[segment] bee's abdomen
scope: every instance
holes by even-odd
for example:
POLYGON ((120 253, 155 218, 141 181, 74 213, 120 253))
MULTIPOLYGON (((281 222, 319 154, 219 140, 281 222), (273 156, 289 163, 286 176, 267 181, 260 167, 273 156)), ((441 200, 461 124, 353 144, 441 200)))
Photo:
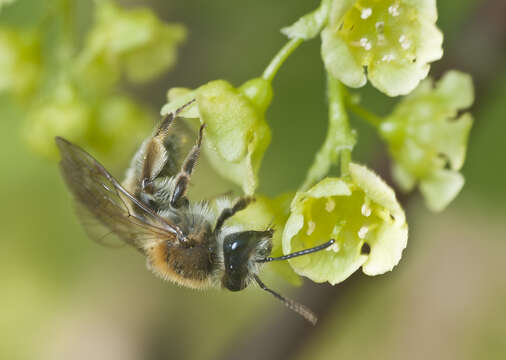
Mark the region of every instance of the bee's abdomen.
POLYGON ((214 271, 215 262, 212 255, 207 247, 201 246, 186 247, 178 246, 168 246, 165 241, 145 251, 148 258, 148 267, 156 274, 165 279, 189 288, 200 289, 208 287, 212 285, 212 275, 214 271))

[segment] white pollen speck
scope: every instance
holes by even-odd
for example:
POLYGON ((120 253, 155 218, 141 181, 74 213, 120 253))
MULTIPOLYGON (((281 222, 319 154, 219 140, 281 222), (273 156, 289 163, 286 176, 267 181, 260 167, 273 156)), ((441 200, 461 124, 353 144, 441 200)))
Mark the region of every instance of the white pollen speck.
POLYGON ((394 5, 389 6, 388 11, 392 16, 398 16, 400 15, 399 6, 398 4, 394 4, 394 5))
POLYGON ((366 226, 362 226, 358 232, 358 235, 360 239, 364 239, 366 236, 369 230, 370 229, 366 226))
POLYGON ((366 19, 370 17, 372 13, 372 9, 370 8, 364 8, 361 13, 361 17, 362 19, 366 19))
POLYGON ((363 204, 361 208, 361 212, 363 216, 368 217, 371 215, 372 211, 370 207, 366 204, 363 204))
POLYGON ((335 208, 335 201, 333 199, 329 199, 326 204, 325 207, 326 211, 328 212, 332 212, 335 208))
POLYGON ((371 42, 365 37, 364 37, 360 39, 360 45, 366 50, 371 50, 372 46, 371 42))
POLYGON ((316 226, 315 222, 311 221, 310 222, 309 220, 307 229, 306 234, 309 236, 313 233, 316 227, 316 226))
POLYGON ((327 251, 333 251, 337 253, 338 251, 339 253, 340 248, 339 244, 335 243, 325 249, 327 251))
POLYGON ((404 50, 406 50, 411 46, 411 42, 405 35, 401 35, 399 38, 399 42, 404 50))
POLYGON ((382 61, 386 62, 390 62, 394 60, 395 59, 395 55, 391 54, 385 54, 387 55, 383 55, 382 60, 382 61))

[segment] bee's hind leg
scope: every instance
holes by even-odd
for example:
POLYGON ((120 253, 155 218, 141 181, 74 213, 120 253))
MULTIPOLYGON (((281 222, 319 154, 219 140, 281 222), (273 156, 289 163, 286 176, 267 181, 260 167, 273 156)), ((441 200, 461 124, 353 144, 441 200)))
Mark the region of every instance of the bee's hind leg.
POLYGON ((190 151, 183 163, 180 172, 176 175, 174 189, 172 193, 170 198, 170 202, 171 206, 176 208, 180 207, 188 202, 185 196, 192 172, 195 166, 200 154, 200 150, 202 142, 203 135, 203 131, 205 127, 205 124, 202 124, 199 130, 199 134, 197 142, 190 151))
MULTIPOLYGON (((178 168, 172 169, 176 162, 172 153, 168 152, 165 142, 170 133, 171 126, 179 113, 194 102, 196 100, 192 100, 179 108, 175 111, 168 114, 161 121, 155 132, 147 143, 143 145, 134 158, 132 164, 141 164, 139 170, 128 173, 125 182, 126 187, 131 191, 135 193, 153 194, 154 190, 153 185, 154 180, 160 177, 163 173, 170 172, 176 173, 178 168)), ((130 165, 134 170, 138 167, 134 165, 130 165)))

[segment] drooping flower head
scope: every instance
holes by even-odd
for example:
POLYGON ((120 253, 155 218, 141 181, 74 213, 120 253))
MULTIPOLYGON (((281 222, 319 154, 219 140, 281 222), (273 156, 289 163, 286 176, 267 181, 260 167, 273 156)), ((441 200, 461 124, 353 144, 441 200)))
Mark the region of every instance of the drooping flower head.
POLYGON ((394 178, 401 188, 406 191, 412 190, 418 183, 429 208, 435 211, 439 211, 445 208, 456 196, 464 184, 463 176, 458 172, 464 164, 468 137, 472 124, 472 117, 468 112, 458 116, 460 111, 467 108, 472 104, 474 97, 472 80, 468 75, 455 71, 450 71, 433 87, 432 81, 428 79, 421 83, 417 89, 398 104, 391 115, 380 125, 380 134, 388 144, 390 152, 395 161, 393 172, 394 178))
POLYGON ((242 187, 243 191, 247 194, 253 194, 258 184, 257 174, 265 151, 270 142, 271 134, 264 115, 272 97, 272 88, 268 81, 259 78, 248 81, 237 89, 224 80, 213 81, 193 91, 185 89, 175 89, 169 92, 169 102, 162 110, 162 115, 169 113, 192 99, 196 99, 196 103, 180 115, 189 118, 199 118, 202 124, 206 124, 205 133, 204 152, 215 170, 223 177, 242 187))
POLYGON ((324 251, 291 259, 290 263, 295 272, 317 282, 340 283, 361 267, 366 274, 375 275, 390 271, 399 261, 407 242, 407 226, 404 213, 395 196, 394 191, 376 175, 365 167, 352 163, 349 168, 350 172, 350 179, 326 178, 306 192, 297 193, 291 205, 291 213, 284 230, 283 239, 283 250, 285 254, 319 245, 333 238, 336 242, 324 251))
POLYGON ((334 0, 329 15, 328 24, 322 32, 322 57, 328 71, 346 85, 352 87, 362 87, 369 79, 374 87, 390 96, 406 94, 413 90, 421 80, 425 78, 429 71, 429 63, 442 58, 442 34, 436 26, 437 12, 435 0, 334 0))

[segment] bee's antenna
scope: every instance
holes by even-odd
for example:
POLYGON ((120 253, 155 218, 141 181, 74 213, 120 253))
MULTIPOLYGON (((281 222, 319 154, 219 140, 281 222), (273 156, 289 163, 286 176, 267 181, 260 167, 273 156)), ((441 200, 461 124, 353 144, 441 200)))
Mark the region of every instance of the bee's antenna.
POLYGON ((336 242, 335 241, 334 239, 330 239, 329 241, 321 245, 317 246, 311 248, 296 252, 282 256, 278 257, 267 257, 263 259, 257 260, 257 262, 261 263, 282 260, 287 260, 296 257, 316 252, 320 251, 327 248, 336 242))
POLYGON ((302 316, 302 317, 313 325, 315 325, 317 321, 317 317, 310 309, 303 305, 283 296, 269 288, 263 283, 257 275, 254 275, 254 278, 258 285, 264 290, 268 292, 278 299, 286 306, 293 311, 297 313, 302 316))

